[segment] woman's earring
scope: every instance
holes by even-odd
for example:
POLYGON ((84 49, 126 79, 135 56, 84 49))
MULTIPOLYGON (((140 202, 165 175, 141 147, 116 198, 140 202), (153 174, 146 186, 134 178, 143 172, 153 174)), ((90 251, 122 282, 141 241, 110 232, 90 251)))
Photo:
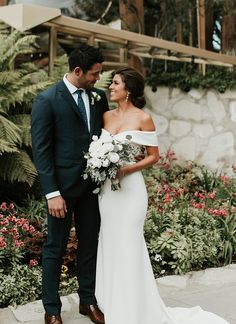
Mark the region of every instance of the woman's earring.
POLYGON ((126 97, 125 101, 128 102, 130 93, 128 91, 126 97))

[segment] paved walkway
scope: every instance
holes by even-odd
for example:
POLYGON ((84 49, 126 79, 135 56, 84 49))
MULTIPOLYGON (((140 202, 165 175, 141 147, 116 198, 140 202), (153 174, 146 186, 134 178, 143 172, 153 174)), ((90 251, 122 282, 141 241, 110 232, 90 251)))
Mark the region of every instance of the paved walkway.
MULTIPOLYGON (((221 316, 230 322, 230 324, 236 324, 236 264, 220 268, 209 269, 201 271, 189 273, 183 276, 167 276, 157 280, 160 293, 166 305, 171 306, 180 306, 189 307, 199 305, 205 310, 213 312, 221 316)), ((20 306, 15 309, 11 307, 0 309, 0 324, 43 324, 43 317, 44 313, 40 300, 26 305, 20 306)), ((91 324, 90 320, 78 313, 78 305, 79 301, 76 293, 62 298, 63 307, 62 316, 64 324, 91 324)))

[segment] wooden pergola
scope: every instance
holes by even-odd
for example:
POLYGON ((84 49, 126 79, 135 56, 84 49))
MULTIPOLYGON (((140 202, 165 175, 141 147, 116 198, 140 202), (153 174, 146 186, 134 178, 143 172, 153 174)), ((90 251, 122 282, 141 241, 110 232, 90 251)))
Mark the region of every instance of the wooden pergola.
POLYGON ((98 45, 102 47, 109 58, 104 63, 104 67, 114 67, 128 65, 128 58, 133 55, 142 58, 150 58, 180 62, 188 62, 192 63, 217 65, 231 67, 236 66, 236 57, 217 53, 153 37, 123 30, 117 30, 110 27, 77 19, 61 15, 59 9, 50 8, 30 5, 20 4, 0 7, 0 19, 15 28, 24 31, 39 25, 49 30, 50 35, 49 56, 49 70, 52 70, 54 61, 56 57, 56 52, 58 43, 66 43, 73 47, 77 42, 86 42, 92 45, 98 45), (31 18, 35 16, 44 18, 39 22, 31 18), (18 21, 18 25, 14 25, 14 21, 18 21), (22 22, 20 27, 19 22, 22 22))

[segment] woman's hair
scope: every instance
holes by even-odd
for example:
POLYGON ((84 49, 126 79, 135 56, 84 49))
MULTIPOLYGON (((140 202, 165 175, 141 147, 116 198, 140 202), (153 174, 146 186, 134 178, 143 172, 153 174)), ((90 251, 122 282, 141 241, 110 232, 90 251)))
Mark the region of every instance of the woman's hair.
POLYGON ((121 78, 125 85, 125 89, 130 93, 129 98, 133 105, 138 108, 142 108, 145 106, 146 102, 144 95, 144 78, 139 72, 132 68, 122 68, 118 69, 113 72, 113 76, 116 75, 120 75, 121 78))

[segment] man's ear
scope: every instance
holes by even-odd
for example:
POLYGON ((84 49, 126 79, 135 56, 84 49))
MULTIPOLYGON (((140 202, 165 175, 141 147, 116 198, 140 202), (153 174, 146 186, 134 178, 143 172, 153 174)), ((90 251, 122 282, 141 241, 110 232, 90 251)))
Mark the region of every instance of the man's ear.
POLYGON ((80 67, 76 67, 74 70, 74 72, 77 77, 81 77, 83 73, 82 69, 80 67))

